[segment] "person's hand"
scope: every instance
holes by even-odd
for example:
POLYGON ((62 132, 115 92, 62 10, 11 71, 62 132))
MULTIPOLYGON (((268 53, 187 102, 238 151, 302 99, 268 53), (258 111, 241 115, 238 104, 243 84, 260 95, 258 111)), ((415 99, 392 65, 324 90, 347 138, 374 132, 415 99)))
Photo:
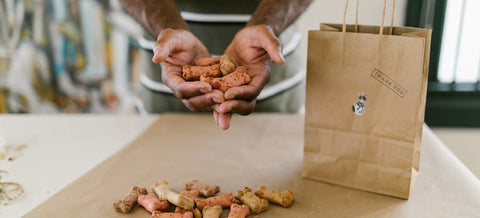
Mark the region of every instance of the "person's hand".
POLYGON ((271 28, 266 25, 256 25, 246 27, 238 32, 233 40, 224 53, 238 66, 245 66, 249 75, 252 77, 251 82, 247 85, 231 88, 224 93, 225 102, 215 105, 214 116, 215 122, 223 129, 228 129, 232 113, 237 113, 243 115, 247 115, 251 113, 255 106, 257 97, 263 88, 269 80, 270 74, 270 65, 272 60, 278 64, 284 64, 285 61, 282 55, 282 47, 280 42, 273 32, 271 28))
POLYGON ((192 111, 207 111, 212 110, 214 105, 224 102, 224 96, 222 92, 218 90, 212 90, 212 87, 207 83, 199 81, 189 82, 185 81, 182 76, 182 66, 189 64, 200 58, 210 56, 206 48, 191 32, 185 30, 163 29, 159 35, 155 44, 154 53, 152 60, 155 63, 161 63, 162 71, 162 82, 171 89, 175 96, 182 100, 185 106, 192 111))

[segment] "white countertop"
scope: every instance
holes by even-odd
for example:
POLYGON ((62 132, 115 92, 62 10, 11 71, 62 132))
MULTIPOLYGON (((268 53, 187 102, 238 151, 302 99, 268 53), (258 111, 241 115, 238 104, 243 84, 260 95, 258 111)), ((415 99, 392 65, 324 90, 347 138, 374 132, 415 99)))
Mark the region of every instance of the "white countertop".
POLYGON ((137 116, 91 115, 1 115, 0 120, 0 138, 4 139, 11 144, 27 144, 28 146, 23 150, 23 154, 13 161, 0 160, 0 170, 5 170, 10 173, 5 177, 22 185, 25 191, 25 195, 7 205, 0 205, 0 218, 7 218, 20 217, 87 172, 113 154, 127 145, 148 127, 158 116, 153 116, 144 118, 137 116))

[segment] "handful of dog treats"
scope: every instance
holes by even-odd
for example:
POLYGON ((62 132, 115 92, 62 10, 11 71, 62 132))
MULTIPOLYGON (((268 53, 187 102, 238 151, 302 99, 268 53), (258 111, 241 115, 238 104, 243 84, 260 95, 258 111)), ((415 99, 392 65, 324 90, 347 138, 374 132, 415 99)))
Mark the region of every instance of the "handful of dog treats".
POLYGON ((245 66, 238 66, 236 67, 234 63, 230 61, 229 56, 224 55, 219 58, 215 58, 209 57, 205 58, 201 58, 195 61, 193 66, 191 65, 187 65, 183 66, 183 72, 182 77, 187 81, 202 81, 210 84, 212 88, 220 90, 224 92, 231 88, 247 84, 251 81, 251 77, 247 74, 245 66))
POLYGON ((152 214, 151 218, 164 218, 168 217, 179 218, 220 218, 224 208, 230 208, 228 218, 246 218, 250 213, 257 214, 269 209, 269 202, 285 207, 290 207, 293 202, 293 192, 268 189, 262 186, 254 193, 250 188, 246 187, 242 190, 237 191, 235 194, 229 193, 217 195, 220 191, 219 186, 213 185, 209 185, 202 183, 197 180, 185 183, 185 189, 179 193, 172 191, 167 181, 156 182, 152 184, 152 191, 154 192, 149 194, 146 188, 132 187, 130 192, 123 198, 113 203, 113 206, 116 211, 123 213, 130 213, 133 207, 136 203, 152 214))

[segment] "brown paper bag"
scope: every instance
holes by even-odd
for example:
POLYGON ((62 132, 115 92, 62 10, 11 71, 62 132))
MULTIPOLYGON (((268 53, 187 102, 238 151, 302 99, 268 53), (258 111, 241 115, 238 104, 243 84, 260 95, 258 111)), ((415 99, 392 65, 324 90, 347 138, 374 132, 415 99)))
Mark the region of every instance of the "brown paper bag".
POLYGON ((307 83, 303 176, 307 178, 359 189, 408 199, 419 168, 419 158, 426 93, 431 31, 423 29, 406 27, 397 27, 383 28, 385 13, 384 8, 381 26, 345 25, 345 19, 343 24, 321 24, 320 30, 309 31, 308 48, 307 83))

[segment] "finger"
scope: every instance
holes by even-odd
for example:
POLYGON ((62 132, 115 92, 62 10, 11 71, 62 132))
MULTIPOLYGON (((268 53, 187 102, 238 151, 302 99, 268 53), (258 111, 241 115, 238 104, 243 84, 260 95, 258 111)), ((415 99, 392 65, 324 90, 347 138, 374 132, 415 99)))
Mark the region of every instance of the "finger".
POLYGON ((232 113, 224 113, 226 114, 219 113, 219 121, 218 125, 222 130, 226 130, 228 129, 230 125, 230 121, 232 116, 232 113))
POLYGON ((210 93, 198 96, 187 99, 183 99, 182 101, 185 105, 186 107, 192 111, 208 111, 212 110, 212 106, 216 104, 219 104, 223 102, 223 93, 217 90, 214 91, 210 93))
POLYGON ((215 107, 215 110, 221 114, 228 113, 237 113, 241 115, 247 115, 253 112, 256 102, 256 100, 251 101, 235 100, 228 100, 218 106, 215 107))
POLYGON ((155 44, 154 51, 154 55, 152 58, 152 62, 156 63, 157 64, 162 62, 165 61, 173 50, 172 42, 171 41, 168 41, 164 42, 158 42, 155 44))
POLYGON ((187 82, 183 81, 171 87, 172 91, 177 98, 182 99, 188 99, 208 93, 212 92, 212 88, 210 84, 201 81, 187 82))
POLYGON ((282 54, 282 46, 280 42, 273 32, 271 28, 266 27, 262 29, 263 32, 266 37, 261 37, 261 47, 266 50, 270 57, 274 62, 278 64, 283 65, 285 62, 284 58, 282 54))
POLYGON ((270 74, 267 70, 267 72, 254 76, 251 81, 248 85, 239 86, 237 87, 233 87, 229 89, 225 92, 225 99, 229 100, 230 99, 240 99, 244 100, 251 101, 257 97, 260 93, 263 88, 268 82, 270 78, 270 74))
POLYGON ((213 114, 214 120, 217 126, 218 124, 219 126, 219 113, 217 111, 213 110, 213 114))

